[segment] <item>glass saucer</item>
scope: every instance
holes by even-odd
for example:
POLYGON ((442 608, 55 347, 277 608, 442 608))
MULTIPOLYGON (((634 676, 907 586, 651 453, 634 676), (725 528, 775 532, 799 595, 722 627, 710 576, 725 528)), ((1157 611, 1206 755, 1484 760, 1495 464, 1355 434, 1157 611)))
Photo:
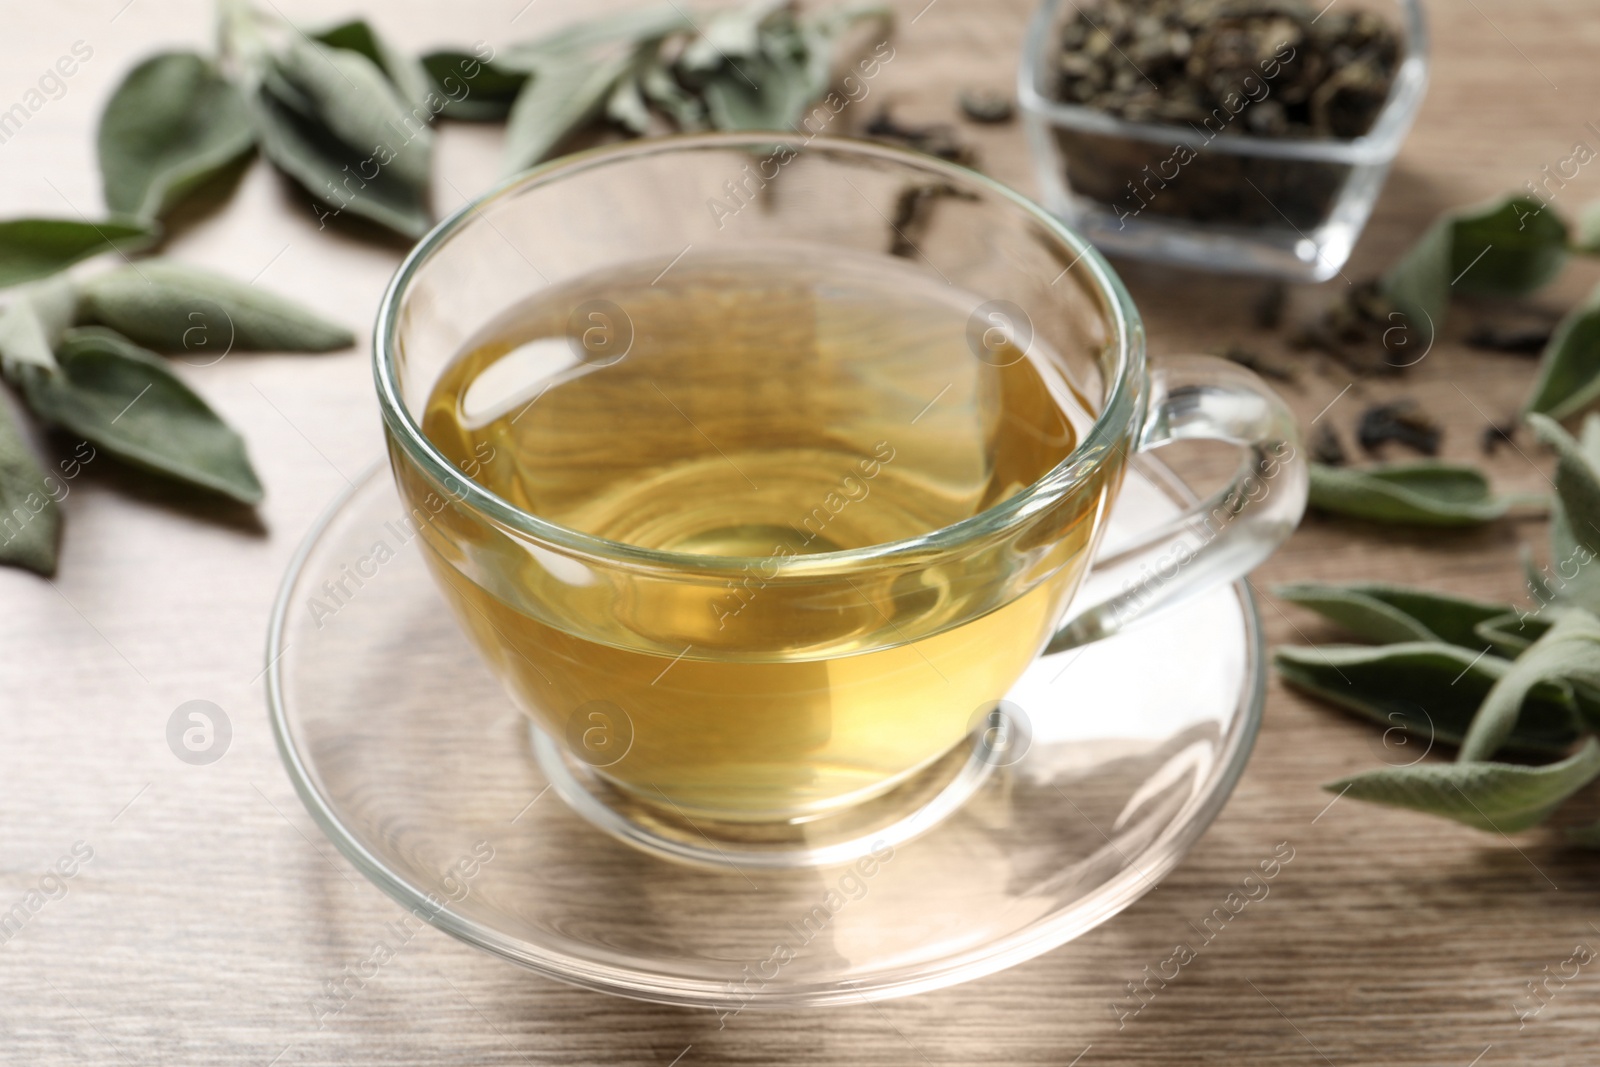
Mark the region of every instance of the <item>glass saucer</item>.
MULTIPOLYGON (((1175 866, 1220 810, 1247 760, 1260 719, 1265 676, 1256 605, 1243 583, 1196 597, 1116 637, 1035 661, 1005 701, 1020 730, 942 818, 848 863, 798 868, 683 863, 624 844, 570 808, 540 765, 528 723, 477 658, 434 587, 386 467, 375 464, 328 508, 290 564, 272 619, 267 650, 269 710, 282 758, 304 803, 333 843, 384 892, 444 932, 548 976, 602 992, 723 1011, 889 998, 949 986, 1023 962, 1091 930, 1136 900, 1175 866)), ((1112 546, 1170 517, 1192 495, 1165 467, 1136 459, 1111 517, 1105 544, 1112 546)), ((1082 596, 1102 596, 1125 575, 1094 575, 1082 596)))

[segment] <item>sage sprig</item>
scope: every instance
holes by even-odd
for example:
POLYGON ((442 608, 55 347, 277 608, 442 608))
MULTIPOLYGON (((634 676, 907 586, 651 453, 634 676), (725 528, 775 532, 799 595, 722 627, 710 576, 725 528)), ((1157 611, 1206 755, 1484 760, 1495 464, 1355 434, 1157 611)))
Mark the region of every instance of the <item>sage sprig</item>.
MULTIPOLYGON (((1280 596, 1311 609, 1372 645, 1276 649, 1274 660, 1284 681, 1327 702, 1432 743, 1460 746, 1454 764, 1415 761, 1342 779, 1324 787, 1360 799, 1423 811, 1486 829, 1510 832, 1543 822, 1569 796, 1600 775, 1595 734, 1600 734, 1600 533, 1600 415, 1591 415, 1577 439, 1553 420, 1534 413, 1527 421, 1557 456, 1551 542, 1552 566, 1530 575, 1529 587, 1538 603, 1530 609, 1379 583, 1345 585, 1301 584, 1278 590, 1280 596), (1523 754, 1567 755, 1565 759, 1537 767, 1498 761, 1507 749, 1523 754), (1582 750, 1570 755, 1571 743, 1587 735, 1582 750)), ((1573 833, 1576 843, 1600 846, 1600 826, 1573 833)))
POLYGON ((45 473, 30 452, 12 415, 10 405, 0 397, 0 514, 5 520, 0 526, 0 564, 19 566, 48 577, 55 572, 60 523, 60 514, 50 493, 45 473))

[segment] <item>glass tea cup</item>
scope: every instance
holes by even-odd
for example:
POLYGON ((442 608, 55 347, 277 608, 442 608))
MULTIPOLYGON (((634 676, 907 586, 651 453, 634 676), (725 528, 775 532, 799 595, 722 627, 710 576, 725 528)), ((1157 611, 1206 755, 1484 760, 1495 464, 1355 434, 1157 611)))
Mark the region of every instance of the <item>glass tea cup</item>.
POLYGON ((1188 357, 1148 369, 1141 321, 1119 279, 1088 244, 1034 204, 984 176, 916 153, 860 142, 767 133, 698 135, 624 144, 568 157, 511 180, 441 223, 407 258, 382 300, 374 368, 395 477, 433 574, 462 627, 532 722, 535 752, 558 792, 583 815, 637 845, 693 860, 805 865, 924 829, 1000 766, 1015 738, 1002 698, 1037 655, 1111 635, 1149 611, 1241 577, 1288 537, 1304 509, 1307 475, 1290 412, 1256 377, 1219 359, 1188 357), (1187 438, 1231 442, 1245 457, 1228 487, 1110 557, 1094 558, 1129 456, 1187 438), (1006 484, 997 474, 1028 434, 1040 439, 1041 397, 1081 407, 1050 463, 1006 484), (1116 596, 1064 613, 1091 565, 1139 571, 1116 596), (838 532, 889 510, 946 517, 887 539, 842 538, 838 532), (864 313, 837 310, 863 292, 883 301, 864 313))

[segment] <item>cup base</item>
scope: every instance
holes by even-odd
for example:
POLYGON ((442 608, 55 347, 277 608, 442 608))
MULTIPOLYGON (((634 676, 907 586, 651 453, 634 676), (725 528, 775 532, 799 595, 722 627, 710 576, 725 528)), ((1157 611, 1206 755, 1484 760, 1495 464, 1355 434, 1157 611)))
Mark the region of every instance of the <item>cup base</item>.
POLYGON ((691 817, 667 799, 659 806, 616 786, 585 763, 572 759, 556 741, 530 722, 534 758, 556 794, 577 814, 617 839, 660 857, 721 869, 789 869, 846 864, 875 851, 890 849, 926 833, 960 808, 1000 768, 980 733, 954 747, 950 752, 882 794, 846 808, 800 819, 759 822, 719 820, 699 815, 691 817))

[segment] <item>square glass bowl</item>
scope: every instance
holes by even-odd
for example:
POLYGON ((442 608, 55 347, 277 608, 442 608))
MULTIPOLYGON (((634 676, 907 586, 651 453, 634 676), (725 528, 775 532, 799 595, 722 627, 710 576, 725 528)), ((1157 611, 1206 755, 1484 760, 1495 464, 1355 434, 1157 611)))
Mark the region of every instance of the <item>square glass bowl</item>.
POLYGON ((1030 23, 1019 75, 1018 93, 1044 205, 1107 252, 1216 270, 1322 282, 1340 271, 1369 216, 1390 166, 1420 106, 1428 78, 1426 25, 1419 0, 1386 0, 1359 5, 1384 17, 1401 32, 1402 54, 1388 98, 1368 134, 1354 139, 1274 139, 1236 133, 1208 134, 1203 128, 1168 123, 1128 121, 1092 107, 1057 100, 1061 30, 1080 8, 1071 0, 1045 0, 1030 23), (1173 198, 1166 186, 1182 183, 1185 195, 1173 198))

